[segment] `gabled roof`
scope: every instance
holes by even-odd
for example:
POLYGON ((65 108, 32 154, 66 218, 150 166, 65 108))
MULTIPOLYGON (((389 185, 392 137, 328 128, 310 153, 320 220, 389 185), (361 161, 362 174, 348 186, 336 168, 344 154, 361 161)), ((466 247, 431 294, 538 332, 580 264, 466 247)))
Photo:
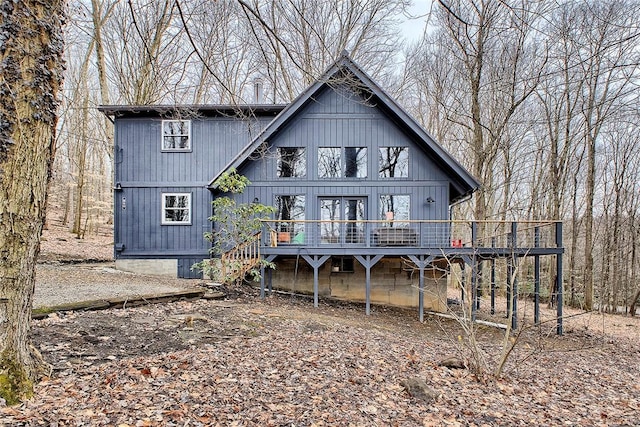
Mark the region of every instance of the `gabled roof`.
POLYGON ((359 81, 358 88, 364 89, 370 93, 377 106, 399 122, 422 143, 424 147, 447 171, 455 187, 455 194, 451 194, 452 202, 470 194, 480 187, 480 183, 423 129, 412 117, 389 96, 357 65, 352 61, 347 52, 343 52, 339 59, 318 79, 278 114, 264 130, 221 170, 210 181, 208 186, 213 188, 214 182, 226 171, 238 167, 248 160, 252 153, 281 129, 319 93, 333 79, 348 75, 359 81))

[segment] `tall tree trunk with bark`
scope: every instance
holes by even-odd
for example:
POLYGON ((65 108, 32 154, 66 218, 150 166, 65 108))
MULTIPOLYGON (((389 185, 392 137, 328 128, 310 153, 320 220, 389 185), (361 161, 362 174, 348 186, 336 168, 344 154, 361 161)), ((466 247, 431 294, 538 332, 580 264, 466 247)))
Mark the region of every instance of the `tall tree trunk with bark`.
POLYGON ((40 237, 45 218, 46 198, 55 146, 54 142, 58 91, 62 82, 64 0, 24 0, 20 1, 2 0, 0 5, 0 396, 9 404, 15 404, 33 395, 33 386, 44 363, 28 340, 35 278, 35 265, 40 246, 40 237))

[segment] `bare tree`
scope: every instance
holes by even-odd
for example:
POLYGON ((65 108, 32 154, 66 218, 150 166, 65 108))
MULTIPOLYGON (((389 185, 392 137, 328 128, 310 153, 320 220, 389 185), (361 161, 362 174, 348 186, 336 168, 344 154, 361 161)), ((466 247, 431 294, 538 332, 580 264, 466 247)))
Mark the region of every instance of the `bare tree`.
POLYGON ((389 59, 397 55, 400 38, 396 30, 397 16, 409 5, 407 0, 375 0, 364 2, 353 0, 344 1, 334 0, 323 1, 295 0, 260 2, 256 0, 238 0, 253 37, 248 43, 257 49, 264 71, 264 78, 273 90, 273 102, 292 99, 318 77, 344 50, 348 50, 355 59, 380 79, 392 72, 394 64, 389 59))

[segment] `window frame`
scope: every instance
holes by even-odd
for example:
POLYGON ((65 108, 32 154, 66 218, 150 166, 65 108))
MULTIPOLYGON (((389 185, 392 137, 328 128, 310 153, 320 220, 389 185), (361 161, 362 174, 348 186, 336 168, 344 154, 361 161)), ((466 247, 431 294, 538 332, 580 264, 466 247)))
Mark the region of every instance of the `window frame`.
POLYGON ((161 123, 160 144, 161 142, 161 152, 192 152, 191 124, 191 120, 179 119, 163 119, 161 123), (187 147, 183 148, 165 148, 165 137, 180 137, 187 136, 187 147), (165 124, 175 122, 186 122, 186 134, 181 133, 171 134, 165 134, 165 124))
MULTIPOLYGON (((274 216, 275 221, 274 226, 277 233, 277 238, 279 243, 300 244, 304 244, 306 237, 306 224, 297 222, 290 224, 294 221, 305 221, 307 216, 307 199, 306 194, 274 194, 274 205, 276 209, 274 216), (302 218, 286 219, 282 219, 282 210, 280 209, 282 205, 282 198, 287 197, 297 198, 297 202, 303 202, 297 206, 302 208, 302 218), (303 240, 300 242, 296 240, 300 236, 300 232, 303 240)), ((296 206, 294 202, 293 206, 294 210, 296 206)))
POLYGON ((378 149, 378 178, 383 180, 406 179, 410 178, 410 167, 409 169, 410 161, 410 151, 409 146, 379 146, 378 149), (406 150, 406 176, 383 176, 381 166, 382 168, 382 160, 384 160, 382 154, 382 150, 389 149, 395 149, 399 149, 406 150))
POLYGON ((192 192, 162 192, 161 195, 161 225, 192 225, 192 192), (183 210, 187 210, 188 212, 187 221, 175 221, 167 220, 166 213, 166 209, 183 210), (171 197, 173 196, 179 197, 183 196, 187 196, 187 208, 171 207, 167 207, 166 203, 167 197, 171 197))
POLYGON ((316 148, 317 164, 316 173, 319 180, 366 180, 369 176, 369 147, 365 146, 341 146, 337 147, 329 146, 321 146, 316 148), (320 154, 320 150, 339 150, 338 154, 339 166, 339 176, 322 176, 320 173, 322 164, 321 160, 324 156, 320 154), (348 161, 346 153, 346 149, 364 150, 364 155, 357 154, 355 161, 356 176, 347 176, 347 170, 349 166, 347 163, 348 161), (364 160, 363 170, 364 174, 363 176, 357 176, 357 173, 362 170, 358 167, 359 165, 358 160, 364 160))
POLYGON ((395 227, 408 227, 411 220, 411 194, 401 193, 400 194, 394 193, 380 193, 378 196, 378 210, 379 220, 384 221, 390 221, 384 223, 383 226, 388 227, 394 226, 395 227), (397 211, 389 211, 383 210, 384 206, 382 200, 383 197, 407 197, 407 218, 397 218, 397 211), (393 218, 389 219, 387 216, 387 212, 393 212, 393 218))
POLYGON ((307 153, 308 151, 306 147, 301 147, 298 146, 294 147, 277 147, 276 175, 277 179, 299 179, 306 178, 308 173, 307 160, 307 153), (294 149, 299 150, 298 154, 303 159, 294 163, 297 164, 303 165, 304 169, 303 174, 299 175, 295 175, 295 168, 294 171, 294 175, 290 176, 280 176, 281 166, 284 162, 281 150, 287 150, 287 149, 291 150, 294 149))

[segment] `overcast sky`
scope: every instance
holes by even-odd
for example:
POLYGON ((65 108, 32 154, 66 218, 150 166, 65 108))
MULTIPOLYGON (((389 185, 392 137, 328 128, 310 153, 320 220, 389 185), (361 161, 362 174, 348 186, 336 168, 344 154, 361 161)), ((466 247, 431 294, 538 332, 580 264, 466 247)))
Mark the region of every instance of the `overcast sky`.
POLYGON ((409 10, 409 13, 416 18, 410 19, 405 18, 405 21, 401 25, 404 36, 410 41, 415 41, 419 39, 423 32, 427 14, 431 8, 432 0, 413 0, 413 3, 409 10))

